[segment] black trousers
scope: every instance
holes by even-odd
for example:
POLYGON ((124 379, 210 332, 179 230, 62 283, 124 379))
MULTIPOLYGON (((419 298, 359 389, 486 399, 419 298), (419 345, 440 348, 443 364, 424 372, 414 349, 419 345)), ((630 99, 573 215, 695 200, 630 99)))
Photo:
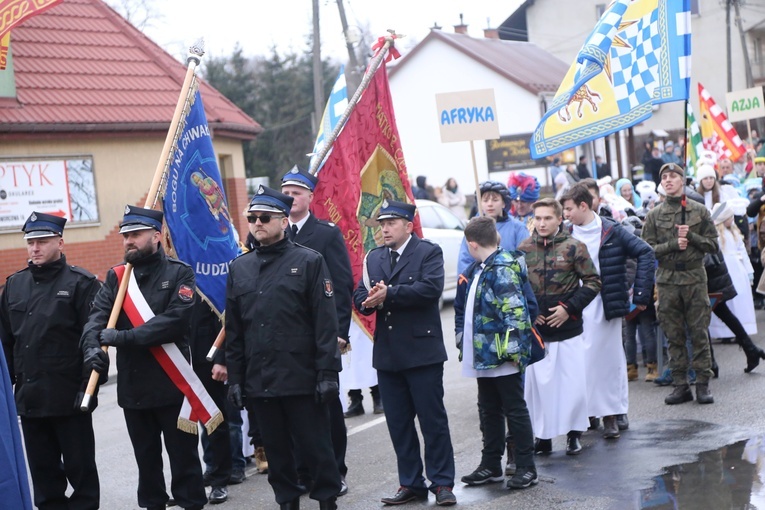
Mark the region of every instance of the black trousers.
POLYGON ((68 416, 36 418, 20 417, 29 468, 33 484, 34 503, 40 510, 99 509, 100 489, 95 457, 95 445, 91 413, 68 416), (71 496, 66 497, 67 480, 73 489, 71 496))
POLYGON ((520 373, 492 378, 477 378, 479 407, 483 415, 482 422, 483 444, 481 466, 497 471, 501 469, 501 461, 505 448, 505 418, 514 443, 514 453, 516 465, 520 467, 534 468, 534 439, 530 417, 524 397, 523 381, 520 373))
POLYGON ((202 363, 194 367, 197 374, 205 388, 224 417, 224 422, 220 424, 212 434, 207 434, 203 427, 202 436, 207 438, 203 443, 205 461, 209 461, 208 469, 210 477, 210 486, 217 487, 227 485, 232 471, 232 454, 228 420, 226 408, 227 396, 227 386, 223 382, 213 380, 211 376, 212 364, 202 363))
POLYGON ((180 405, 146 409, 124 409, 124 415, 139 471, 138 494, 138 503, 140 507, 163 507, 169 499, 166 490, 163 471, 162 444, 163 439, 169 459, 171 471, 171 491, 177 505, 185 509, 201 509, 207 502, 203 482, 201 465, 198 454, 198 436, 181 431, 177 427, 177 421, 180 409, 180 405))
POLYGON ((736 339, 740 339, 748 337, 745 329, 738 319, 728 307, 726 302, 721 302, 716 305, 713 312, 731 331, 735 335, 736 339))
POLYGON ((427 491, 423 474, 423 463, 420 452, 420 445, 414 419, 418 418, 425 445, 425 467, 427 476, 431 483, 429 489, 433 491, 440 486, 453 487, 455 472, 454 458, 448 425, 448 419, 443 400, 443 362, 396 372, 378 370, 378 384, 385 411, 388 430, 396 453, 400 486, 409 488, 419 495, 426 495, 427 491))
MULTIPOLYGON (((337 398, 327 405, 328 407, 330 423, 330 431, 335 459, 338 467, 339 472, 344 478, 347 474, 348 470, 345 460, 347 448, 347 430, 343 413, 341 400, 337 398)), ((296 448, 295 453, 298 475, 302 481, 311 480, 309 469, 301 453, 296 448)))
POLYGON ((324 501, 336 496, 341 488, 340 477, 332 449, 329 421, 329 413, 326 405, 314 403, 314 395, 273 398, 249 398, 247 404, 256 415, 269 465, 268 480, 275 494, 275 499, 278 504, 288 503, 302 494, 297 483, 298 478, 292 443, 294 439, 295 446, 307 463, 313 483, 310 492, 310 497, 315 500, 324 501))

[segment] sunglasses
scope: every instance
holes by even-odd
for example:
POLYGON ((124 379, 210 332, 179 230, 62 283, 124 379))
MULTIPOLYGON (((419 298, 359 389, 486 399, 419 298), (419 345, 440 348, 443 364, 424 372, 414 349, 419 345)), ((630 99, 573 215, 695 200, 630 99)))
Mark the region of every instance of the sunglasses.
POLYGON ((272 218, 281 218, 285 216, 281 215, 260 214, 262 215, 248 215, 247 220, 250 224, 254 224, 258 220, 260 220, 261 224, 268 224, 272 218))

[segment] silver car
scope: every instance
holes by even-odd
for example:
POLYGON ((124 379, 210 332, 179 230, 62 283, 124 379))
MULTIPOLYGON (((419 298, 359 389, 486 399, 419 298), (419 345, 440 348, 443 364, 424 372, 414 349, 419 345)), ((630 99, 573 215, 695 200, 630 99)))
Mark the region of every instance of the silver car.
POLYGON ((438 244, 443 251, 445 276, 444 289, 442 295, 442 301, 453 301, 456 296, 457 282, 457 271, 460 248, 464 237, 465 222, 457 217, 452 211, 438 203, 427 200, 417 199, 415 201, 422 225, 423 237, 438 244))

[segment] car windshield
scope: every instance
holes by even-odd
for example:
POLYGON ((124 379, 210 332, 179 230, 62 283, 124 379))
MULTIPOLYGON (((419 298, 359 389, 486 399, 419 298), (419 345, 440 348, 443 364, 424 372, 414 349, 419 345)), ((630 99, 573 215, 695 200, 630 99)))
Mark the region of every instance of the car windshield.
POLYGON ((419 210, 422 228, 428 228, 441 229, 446 228, 444 225, 442 220, 433 207, 420 207, 419 210))

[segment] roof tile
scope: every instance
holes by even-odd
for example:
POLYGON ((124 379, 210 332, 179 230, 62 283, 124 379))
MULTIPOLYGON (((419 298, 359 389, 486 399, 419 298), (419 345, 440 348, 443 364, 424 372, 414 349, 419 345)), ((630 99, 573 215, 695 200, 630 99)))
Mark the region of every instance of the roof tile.
MULTIPOLYGON (((28 20, 13 30, 11 37, 17 101, 0 101, 0 131, 38 131, 66 126, 71 130, 84 129, 98 131, 99 127, 113 131, 124 125, 124 129, 168 129, 187 68, 133 27, 100 0, 65 0, 60 4, 28 20)), ((249 139, 262 131, 261 126, 208 84, 200 80, 200 88, 211 129, 217 125, 249 139)))

